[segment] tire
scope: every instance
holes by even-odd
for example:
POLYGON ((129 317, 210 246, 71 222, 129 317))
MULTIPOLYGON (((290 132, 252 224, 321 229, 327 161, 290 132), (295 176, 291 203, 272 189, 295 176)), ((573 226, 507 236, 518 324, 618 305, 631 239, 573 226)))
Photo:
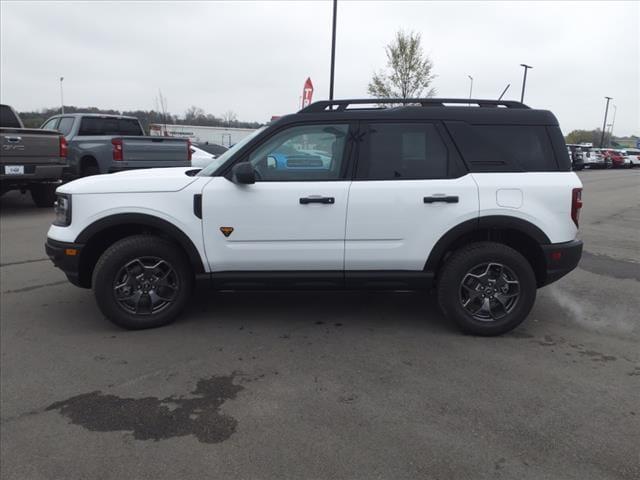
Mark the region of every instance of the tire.
POLYGON ((495 336, 503 334, 513 329, 523 322, 532 308, 536 297, 537 287, 535 275, 529 262, 517 251, 503 244, 491 242, 480 242, 471 244, 456 251, 441 269, 437 286, 438 303, 445 317, 455 322, 461 330, 467 333, 482 336, 495 336), (468 302, 465 307, 462 302, 468 302), (493 284, 490 277, 494 277, 493 284), (481 285, 486 281, 486 286, 481 285), (471 310, 476 310, 474 315, 471 310), (496 266, 501 265, 501 269, 496 266))
POLYGON ((31 196, 36 206, 40 208, 50 208, 54 206, 56 199, 55 189, 60 185, 56 183, 41 183, 43 184, 31 185, 30 190, 31 196))
POLYGON ((81 176, 84 177, 96 175, 100 174, 100 171, 98 166, 93 162, 95 161, 89 161, 82 165, 81 174, 81 176))
POLYGON ((121 327, 134 330, 159 327, 173 322, 185 307, 192 291, 193 274, 189 261, 180 248, 171 242, 153 235, 135 235, 118 241, 108 248, 99 259, 93 273, 92 283, 95 297, 100 310, 110 321, 121 327), (156 262, 159 266, 155 269, 151 268, 156 262))

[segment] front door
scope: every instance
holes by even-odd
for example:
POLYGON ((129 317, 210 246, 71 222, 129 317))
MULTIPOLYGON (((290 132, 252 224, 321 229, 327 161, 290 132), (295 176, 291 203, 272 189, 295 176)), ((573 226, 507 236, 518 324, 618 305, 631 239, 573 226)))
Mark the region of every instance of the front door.
POLYGON ((345 223, 350 182, 347 177, 349 159, 348 124, 338 123, 294 126, 287 127, 268 138, 251 151, 242 161, 249 161, 256 170, 256 184, 237 184, 224 177, 216 177, 204 187, 202 200, 203 230, 206 253, 211 271, 286 271, 293 270, 318 271, 343 271, 344 264, 345 223))

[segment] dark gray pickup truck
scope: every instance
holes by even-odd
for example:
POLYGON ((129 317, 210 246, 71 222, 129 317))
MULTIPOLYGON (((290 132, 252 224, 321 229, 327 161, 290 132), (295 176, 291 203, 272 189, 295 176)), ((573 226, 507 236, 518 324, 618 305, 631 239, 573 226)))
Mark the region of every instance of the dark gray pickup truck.
POLYGON ((0 195, 12 190, 30 191, 32 197, 37 207, 52 207, 55 201, 55 190, 61 182, 63 170, 67 165, 66 157, 67 151, 66 139, 58 131, 25 128, 21 120, 15 111, 7 105, 0 105, 0 195))
POLYGON ((68 157, 69 165, 64 177, 69 179, 92 175, 109 173, 132 169, 167 167, 191 167, 191 145, 188 139, 170 137, 146 136, 137 118, 125 116, 82 113, 56 115, 48 119, 40 128, 57 130, 65 136, 68 144, 68 157))

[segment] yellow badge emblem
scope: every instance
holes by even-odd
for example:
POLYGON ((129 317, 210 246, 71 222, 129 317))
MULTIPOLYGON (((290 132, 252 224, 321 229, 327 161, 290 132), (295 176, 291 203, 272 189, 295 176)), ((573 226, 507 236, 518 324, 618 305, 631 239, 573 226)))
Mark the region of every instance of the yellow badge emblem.
POLYGON ((232 227, 226 227, 222 226, 224 227, 220 227, 220 231, 222 232, 225 237, 229 237, 234 230, 234 228, 232 227))

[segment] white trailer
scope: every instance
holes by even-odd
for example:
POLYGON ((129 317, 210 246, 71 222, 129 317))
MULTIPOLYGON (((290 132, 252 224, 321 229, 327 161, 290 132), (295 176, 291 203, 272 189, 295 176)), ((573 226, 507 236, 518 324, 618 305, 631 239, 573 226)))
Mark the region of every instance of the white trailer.
POLYGON ((256 129, 200 126, 180 125, 150 124, 150 136, 164 136, 184 138, 188 138, 194 143, 205 143, 221 145, 226 147, 230 147, 251 133, 256 129))

